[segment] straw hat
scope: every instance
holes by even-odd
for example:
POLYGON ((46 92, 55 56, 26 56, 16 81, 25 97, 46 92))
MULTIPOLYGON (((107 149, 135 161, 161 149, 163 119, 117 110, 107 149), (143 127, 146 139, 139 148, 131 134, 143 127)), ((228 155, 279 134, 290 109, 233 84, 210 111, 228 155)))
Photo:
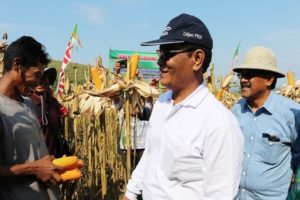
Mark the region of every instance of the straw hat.
POLYGON ((277 66, 277 62, 274 54, 271 49, 261 46, 256 46, 249 49, 244 57, 243 62, 242 60, 242 65, 237 67, 232 70, 235 72, 239 72, 243 70, 263 70, 272 72, 279 78, 285 77, 285 74, 279 70, 277 66))

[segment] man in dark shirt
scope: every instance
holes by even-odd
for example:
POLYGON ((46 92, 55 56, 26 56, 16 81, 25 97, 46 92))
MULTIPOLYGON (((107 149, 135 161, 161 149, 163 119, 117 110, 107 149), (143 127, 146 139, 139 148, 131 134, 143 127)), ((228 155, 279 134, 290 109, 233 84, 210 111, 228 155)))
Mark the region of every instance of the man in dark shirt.
POLYGON ((49 86, 54 84, 55 80, 56 80, 57 72, 55 68, 51 68, 47 67, 44 71, 43 77, 41 78, 39 82, 34 89, 34 93, 30 96, 36 108, 39 121, 44 135, 46 144, 50 155, 55 155, 55 157, 60 157, 64 154, 69 154, 68 149, 66 144, 62 143, 63 139, 64 128, 63 123, 62 114, 60 111, 62 106, 59 103, 56 98, 53 97, 51 88, 49 86), (61 148, 61 144, 66 146, 61 148))

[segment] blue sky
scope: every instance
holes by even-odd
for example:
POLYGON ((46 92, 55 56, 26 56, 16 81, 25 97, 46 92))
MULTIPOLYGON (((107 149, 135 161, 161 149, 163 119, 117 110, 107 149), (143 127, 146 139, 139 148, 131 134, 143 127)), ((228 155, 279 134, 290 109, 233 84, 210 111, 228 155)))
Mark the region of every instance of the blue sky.
POLYGON ((278 65, 283 72, 290 70, 294 72, 298 80, 300 76, 300 0, 274 0, 270 1, 262 0, 241 1, 233 0, 222 1, 218 0, 137 0, 113 0, 105 1, 87 0, 83 1, 75 0, 51 0, 46 1, 30 0, 23 1, 11 0, 2 2, 1 7, 0 32, 8 32, 8 42, 13 41, 23 35, 28 35, 32 36, 44 44, 52 59, 62 60, 67 43, 75 24, 78 23, 78 31, 83 47, 73 53, 72 62, 94 65, 97 56, 102 55, 104 65, 108 66, 108 52, 110 48, 124 50, 154 52, 157 47, 141 47, 140 42, 157 39, 170 19, 182 13, 192 14, 200 18, 207 26, 210 31, 214 41, 213 56, 212 62, 215 64, 216 74, 226 74, 231 63, 234 51, 239 41, 241 40, 240 53, 240 62, 247 49, 256 45, 263 45, 272 49, 277 57, 278 65))

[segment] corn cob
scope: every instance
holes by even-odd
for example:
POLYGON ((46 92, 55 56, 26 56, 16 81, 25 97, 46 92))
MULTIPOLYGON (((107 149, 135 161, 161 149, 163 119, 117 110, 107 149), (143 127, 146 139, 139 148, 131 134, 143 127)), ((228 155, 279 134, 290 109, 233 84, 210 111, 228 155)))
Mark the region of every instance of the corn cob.
POLYGON ((103 69, 101 68, 100 68, 95 67, 91 69, 91 73, 92 81, 95 85, 96 91, 102 91, 103 89, 104 83, 101 77, 103 76, 103 73, 105 73, 103 69))
POLYGON ((61 179, 64 181, 71 180, 75 180, 80 178, 81 177, 81 173, 79 169, 77 168, 70 170, 64 172, 60 174, 61 179))
POLYGON ((294 75, 292 72, 289 71, 287 72, 288 86, 295 86, 295 82, 294 75))
POLYGON ((228 87, 231 82, 231 80, 232 80, 234 76, 232 72, 228 73, 230 74, 227 74, 222 84, 222 88, 224 89, 228 87))
POLYGON ((134 53, 131 57, 129 64, 129 80, 134 80, 137 70, 138 66, 139 57, 137 53, 134 53))
POLYGON ((220 87, 217 92, 216 96, 217 100, 221 100, 222 98, 224 89, 221 87, 220 87))
POLYGON ((54 165, 59 166, 64 168, 64 170, 73 168, 77 168, 77 166, 78 158, 75 156, 66 156, 68 157, 57 158, 59 159, 54 159, 52 162, 54 165))

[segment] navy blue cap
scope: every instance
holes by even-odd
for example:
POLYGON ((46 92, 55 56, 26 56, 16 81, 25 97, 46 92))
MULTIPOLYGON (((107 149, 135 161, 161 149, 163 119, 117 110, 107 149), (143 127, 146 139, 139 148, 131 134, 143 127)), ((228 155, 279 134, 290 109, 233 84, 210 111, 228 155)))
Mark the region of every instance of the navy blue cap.
POLYGON ((213 49, 213 41, 209 32, 205 24, 201 20, 194 16, 186 14, 180 14, 180 15, 172 19, 165 28, 158 40, 154 40, 141 43, 142 46, 149 46, 169 44, 188 43, 197 44, 205 47, 209 49, 213 49))

